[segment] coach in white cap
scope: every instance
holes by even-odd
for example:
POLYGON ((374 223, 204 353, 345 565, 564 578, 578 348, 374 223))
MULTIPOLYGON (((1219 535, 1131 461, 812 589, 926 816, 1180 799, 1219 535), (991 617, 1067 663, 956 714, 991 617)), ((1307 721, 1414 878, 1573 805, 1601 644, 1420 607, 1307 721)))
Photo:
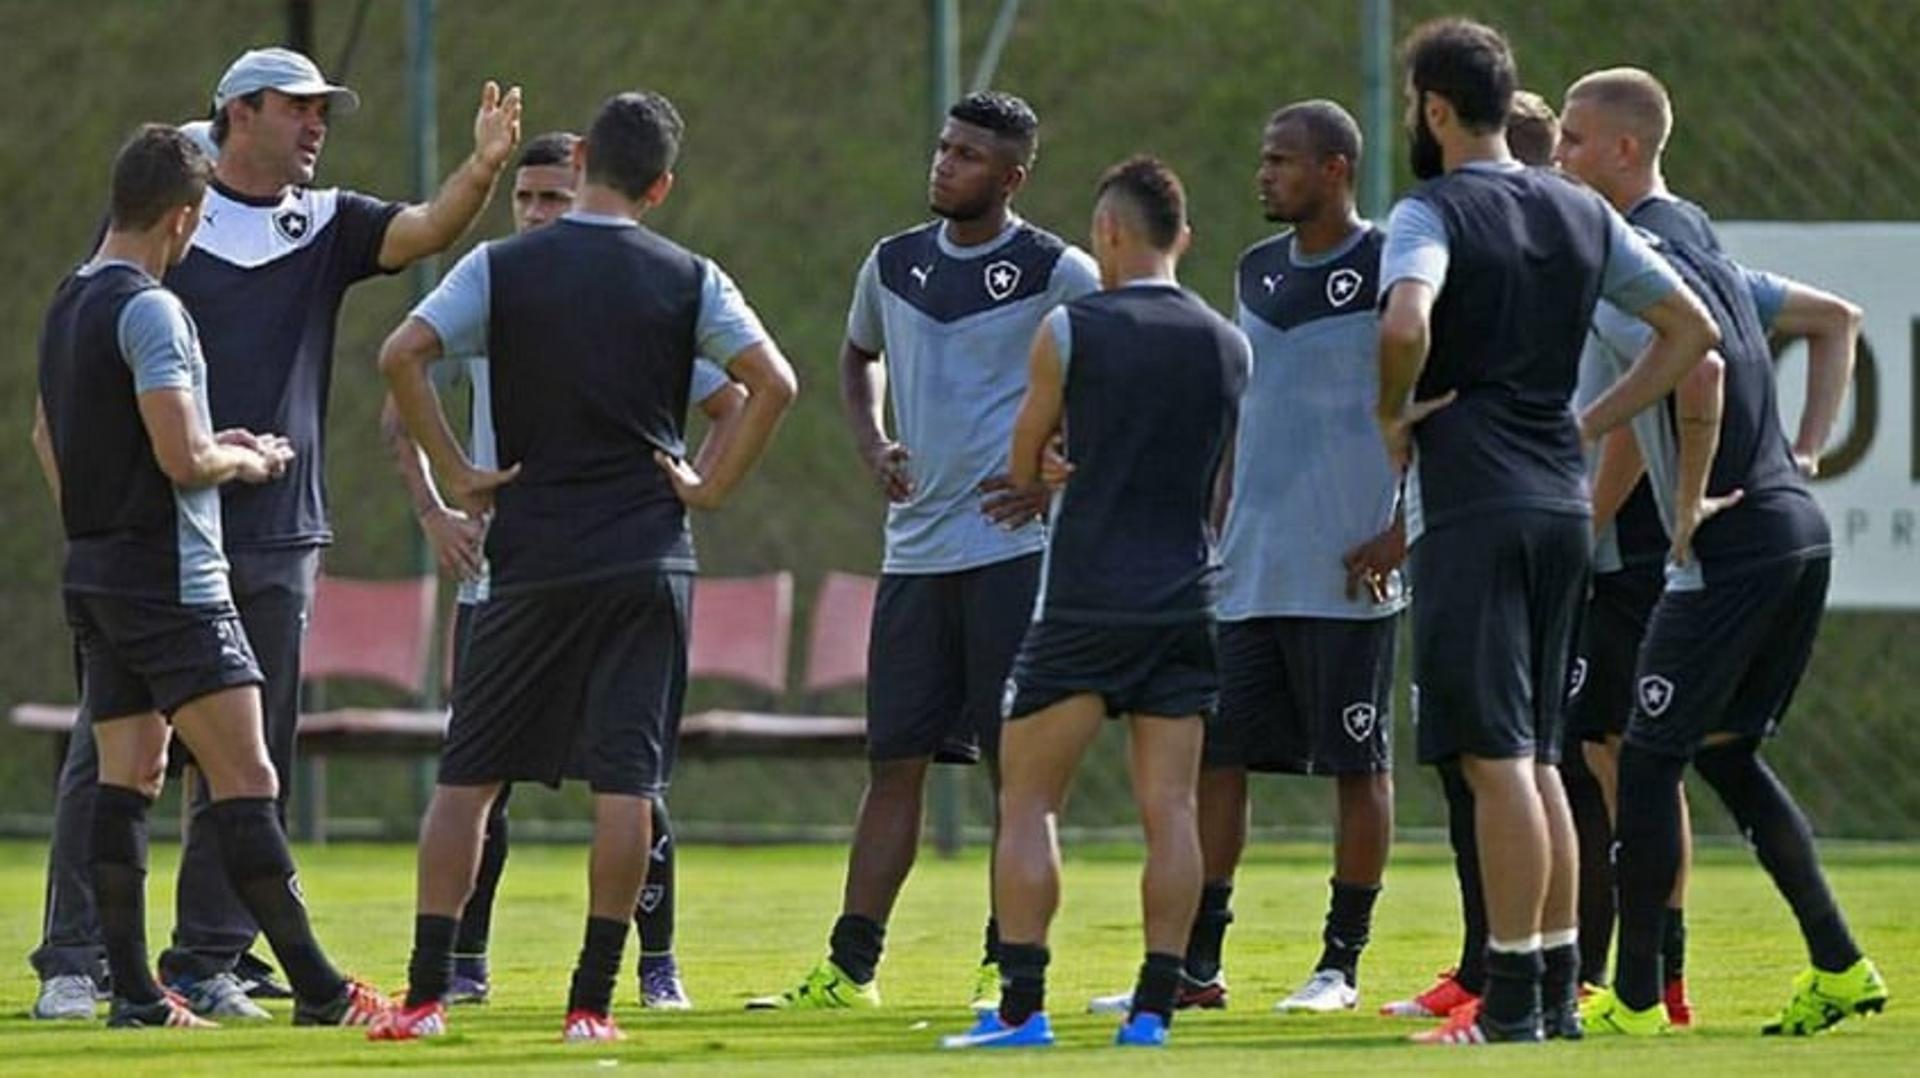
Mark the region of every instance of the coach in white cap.
POLYGON ((329 83, 311 59, 295 51, 276 46, 246 51, 229 68, 216 87, 212 107, 217 114, 227 103, 262 90, 274 90, 290 96, 327 97, 332 115, 343 115, 357 110, 360 103, 358 95, 347 87, 329 83))
MULTIPOLYGON (((207 135, 218 148, 218 161, 190 252, 164 281, 183 301, 200 329, 214 428, 283 431, 296 453, 284 479, 223 500, 225 542, 236 604, 265 676, 263 699, 267 739, 283 805, 292 774, 303 631, 323 548, 333 540, 324 499, 323 434, 337 313, 347 288, 365 278, 395 271, 448 248, 483 209, 519 138, 520 92, 485 83, 474 125, 474 147, 428 203, 409 205, 312 184, 332 119, 358 108, 359 95, 329 81, 311 59, 287 49, 265 48, 243 52, 217 81, 207 135)), ((263 977, 254 959, 239 964, 257 930, 229 887, 210 833, 196 810, 182 855, 173 946, 159 959, 163 981, 183 994, 197 1012, 225 1019, 269 1017, 246 996, 263 977)), ((91 1017, 100 950, 88 873, 87 840, 98 762, 89 730, 74 735, 60 780, 44 939, 32 960, 43 981, 36 1017, 91 1017)))

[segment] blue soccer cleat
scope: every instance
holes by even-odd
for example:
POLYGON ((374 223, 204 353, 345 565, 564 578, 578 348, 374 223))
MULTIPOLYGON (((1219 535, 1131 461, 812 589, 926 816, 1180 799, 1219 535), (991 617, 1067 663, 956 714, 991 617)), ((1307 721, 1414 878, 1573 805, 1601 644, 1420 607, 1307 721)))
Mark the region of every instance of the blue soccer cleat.
POLYGON ((1168 1027, 1166 1019, 1157 1013, 1142 1011, 1131 1016, 1118 1027, 1114 1042, 1116 1046, 1131 1047, 1165 1047, 1168 1037, 1168 1027))
POLYGON ((941 1048, 946 1049, 1050 1047, 1056 1042, 1048 1017, 1044 1012, 1036 1012, 1018 1027, 1008 1027, 1002 1022, 997 1011, 990 1011, 982 1014, 974 1027, 966 1033, 941 1038, 941 1048))

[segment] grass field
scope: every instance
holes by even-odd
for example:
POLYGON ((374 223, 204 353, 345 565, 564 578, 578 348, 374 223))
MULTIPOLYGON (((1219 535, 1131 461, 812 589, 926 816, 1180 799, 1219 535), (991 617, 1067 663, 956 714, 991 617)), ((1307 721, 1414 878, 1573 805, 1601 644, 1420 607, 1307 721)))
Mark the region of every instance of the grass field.
MULTIPOLYGON (((1425 1049, 1401 1043, 1416 1026, 1371 1016, 1378 1001, 1419 989, 1454 954, 1457 916, 1449 863, 1437 846, 1403 846, 1390 872, 1363 972, 1361 1013, 1329 1019, 1281 1018, 1267 1008, 1301 979, 1314 958, 1326 890, 1324 852, 1309 846, 1259 847, 1241 875, 1228 951, 1233 1009, 1181 1017, 1168 1053, 1119 1057, 1106 1047, 1113 1021, 1081 1013, 1088 995, 1126 987, 1139 960, 1135 850, 1113 846, 1077 851, 1069 863, 1050 988, 1060 1047, 1018 1055, 1021 1074, 1188 1070, 1228 1074, 1529 1072, 1743 1074, 1766 1072, 1887 1075, 1920 1071, 1920 1009, 1908 994, 1920 983, 1920 929, 1912 916, 1920 883, 1920 848, 1887 845, 1829 850, 1830 873, 1858 933, 1896 992, 1890 1012, 1806 1041, 1762 1040, 1755 1032, 1785 999, 1790 978, 1805 961, 1787 912, 1741 849, 1705 850, 1690 910, 1692 988, 1703 1029, 1657 1042, 1600 1040, 1535 1048, 1425 1049)), ((675 1072, 807 1074, 985 1073, 1007 1057, 940 1054, 934 1040, 967 1024, 964 1002, 984 911, 983 854, 920 864, 893 922, 881 980, 887 1009, 860 1014, 743 1014, 746 996, 787 987, 817 958, 838 899, 843 852, 827 847, 683 850, 679 953, 698 1010, 674 1016, 640 1012, 631 975, 623 976, 617 1012, 632 1039, 613 1048, 561 1046, 557 1039, 567 975, 579 941, 584 852, 571 847, 523 846, 512 854, 494 927, 495 1002, 454 1011, 454 1033, 436 1042, 374 1046, 352 1031, 290 1029, 283 1003, 275 1025, 204 1032, 122 1031, 27 1020, 35 985, 23 960, 0 983, 0 1073, 116 1074, 399 1067, 446 1071, 552 1071, 668 1064, 675 1072)), ((321 936, 342 965, 386 987, 403 980, 413 890, 411 849, 395 845, 301 849, 305 885, 321 936)), ((36 942, 43 854, 37 843, 0 843, 0 954, 23 957, 36 942)), ((156 848, 150 940, 166 939, 175 846, 156 848)))

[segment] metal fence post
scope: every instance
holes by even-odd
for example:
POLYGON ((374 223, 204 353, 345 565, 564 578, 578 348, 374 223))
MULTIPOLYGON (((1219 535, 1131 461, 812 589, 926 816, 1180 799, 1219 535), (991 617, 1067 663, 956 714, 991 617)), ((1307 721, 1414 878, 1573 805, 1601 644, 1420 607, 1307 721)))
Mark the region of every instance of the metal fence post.
MULTIPOLYGON (((960 32, 958 0, 928 0, 929 32, 929 108, 930 131, 937 132, 943 123, 947 110, 960 94, 960 32)), ((936 849, 940 855, 950 857, 957 853, 962 843, 961 799, 958 776, 952 767, 935 767, 933 771, 933 791, 932 806, 936 849)))
MULTIPOLYGON (((432 198, 439 173, 437 149, 437 75, 435 59, 437 0, 414 0, 410 8, 408 43, 409 56, 410 124, 413 153, 412 197, 419 202, 432 198)), ((440 706, 442 699, 443 648, 447 645, 447 634, 436 631, 428 649, 428 670, 424 672, 422 702, 429 709, 440 706)), ((423 812, 432 788, 434 763, 425 757, 416 759, 411 777, 415 812, 423 812)), ((418 260, 412 268, 412 284, 416 300, 425 296, 438 281, 438 256, 418 260)), ((413 528, 412 542, 416 572, 433 576, 438 570, 421 530, 413 528)))
POLYGON ((1362 211, 1375 221, 1383 221, 1391 207, 1392 167, 1392 147, 1394 143, 1394 95, 1392 54, 1393 38, 1392 0, 1365 0, 1361 8, 1361 65, 1364 81, 1362 120, 1365 148, 1362 181, 1362 211))

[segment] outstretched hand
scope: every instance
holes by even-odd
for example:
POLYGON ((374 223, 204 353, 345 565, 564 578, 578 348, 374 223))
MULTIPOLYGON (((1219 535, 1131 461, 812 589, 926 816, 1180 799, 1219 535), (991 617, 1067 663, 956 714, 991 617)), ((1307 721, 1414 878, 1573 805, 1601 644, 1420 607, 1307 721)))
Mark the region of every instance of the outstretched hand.
POLYGON ((504 167, 519 141, 521 132, 522 92, 517 85, 503 94, 497 81, 489 80, 484 83, 473 127, 475 155, 482 164, 495 171, 504 167))

